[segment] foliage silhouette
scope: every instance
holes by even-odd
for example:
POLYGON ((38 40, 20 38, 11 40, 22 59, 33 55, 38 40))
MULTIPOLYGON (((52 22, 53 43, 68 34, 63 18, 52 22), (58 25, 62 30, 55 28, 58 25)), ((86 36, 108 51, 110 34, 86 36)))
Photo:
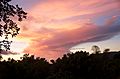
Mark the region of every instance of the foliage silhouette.
POLYGON ((106 53, 110 51, 110 49, 108 48, 104 50, 103 53, 106 53))
POLYGON ((9 79, 7 78, 16 79, 52 79, 119 79, 120 77, 120 52, 114 52, 104 53, 94 54, 90 54, 87 52, 79 51, 75 53, 70 53, 63 55, 63 57, 56 60, 51 60, 52 63, 46 62, 48 61, 44 58, 36 57, 35 59, 34 55, 25 54, 22 58, 21 56, 21 60, 16 60, 9 58, 8 61, 0 61, 0 79, 9 79))
POLYGON ((12 0, 0 0, 0 36, 6 38, 2 41, 0 41, 0 49, 1 51, 4 47, 5 50, 10 50, 10 47, 11 41, 8 40, 9 35, 12 35, 10 36, 14 37, 19 34, 19 32, 20 28, 17 26, 16 22, 14 22, 12 18, 14 17, 18 17, 18 21, 22 21, 23 18, 26 18, 27 13, 23 11, 24 10, 17 5, 15 6, 10 4, 10 1, 12 0))
POLYGON ((93 52, 93 53, 97 53, 96 54, 100 53, 100 49, 97 45, 93 45, 91 49, 93 52))

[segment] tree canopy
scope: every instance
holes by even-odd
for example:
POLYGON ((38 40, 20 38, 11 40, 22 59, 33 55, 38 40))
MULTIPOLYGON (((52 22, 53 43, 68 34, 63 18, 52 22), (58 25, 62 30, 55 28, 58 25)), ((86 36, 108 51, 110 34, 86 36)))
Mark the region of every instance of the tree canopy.
MULTIPOLYGON (((5 61, 0 61, 0 79, 119 79, 120 77, 120 52, 111 52, 95 54, 89 54, 88 52, 78 51, 79 52, 73 53, 64 54, 63 57, 59 58, 56 60, 51 60, 51 63, 50 63, 44 58, 38 57, 34 57, 34 55, 25 54, 22 58, 21 56, 21 60, 16 60, 9 58, 8 61, 4 60, 5 61)), ((2 57, 1 58, 2 60, 2 57)))
POLYGON ((1 51, 4 47, 6 50, 10 50, 10 47, 11 41, 8 40, 9 35, 12 37, 14 37, 19 34, 19 32, 20 28, 17 26, 16 22, 13 21, 13 17, 18 17, 18 21, 22 21, 24 17, 25 19, 27 14, 22 8, 21 9, 18 5, 14 5, 16 6, 10 4, 10 1, 12 0, 0 0, 0 35, 3 39, 4 36, 4 40, 0 41, 0 49, 1 51))
POLYGON ((100 53, 100 49, 97 45, 93 45, 91 49, 93 52, 94 53, 98 53, 96 54, 100 53))

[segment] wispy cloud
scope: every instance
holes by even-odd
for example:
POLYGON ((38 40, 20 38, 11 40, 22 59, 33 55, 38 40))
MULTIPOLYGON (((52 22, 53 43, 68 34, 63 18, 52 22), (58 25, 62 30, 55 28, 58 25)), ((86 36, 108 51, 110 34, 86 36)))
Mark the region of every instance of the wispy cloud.
POLYGON ((18 53, 13 52, 9 51, 2 50, 0 53, 2 55, 17 55, 18 53))

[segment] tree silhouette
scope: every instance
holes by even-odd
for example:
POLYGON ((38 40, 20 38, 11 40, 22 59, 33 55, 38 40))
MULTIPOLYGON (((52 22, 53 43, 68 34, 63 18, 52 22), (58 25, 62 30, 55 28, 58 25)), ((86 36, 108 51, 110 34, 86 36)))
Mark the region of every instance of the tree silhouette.
POLYGON ((111 50, 108 48, 104 50, 103 53, 107 53, 111 50))
POLYGON ((7 59, 9 60, 0 61, 0 79, 119 79, 120 77, 120 52, 111 52, 107 53, 93 54, 89 54, 88 52, 78 51, 74 53, 69 53, 62 56, 64 57, 59 58, 56 60, 51 60, 52 63, 47 62, 47 61, 45 58, 35 57, 32 55, 27 54, 23 55, 22 59, 20 60, 15 60, 12 58, 7 59))
POLYGON ((18 21, 22 21, 23 18, 26 18, 27 13, 23 11, 24 10, 17 5, 15 6, 10 4, 10 1, 12 0, 0 0, 0 36, 5 38, 3 39, 5 40, 0 41, 0 50, 3 50, 3 48, 7 50, 10 50, 10 47, 11 41, 8 40, 9 35, 12 37, 14 37, 19 34, 19 32, 20 28, 17 26, 16 22, 13 21, 12 17, 18 17, 18 21))
POLYGON ((0 54, 0 62, 3 58, 0 54))
POLYGON ((100 53, 100 49, 97 45, 93 45, 91 49, 91 51, 92 49, 95 54, 96 54, 100 53))

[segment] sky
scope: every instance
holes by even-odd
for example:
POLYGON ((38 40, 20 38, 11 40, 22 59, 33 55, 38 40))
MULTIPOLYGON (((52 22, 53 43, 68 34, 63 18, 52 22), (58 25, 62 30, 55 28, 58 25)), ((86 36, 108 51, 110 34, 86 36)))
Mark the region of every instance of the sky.
POLYGON ((11 46, 11 50, 12 52, 16 52, 20 54, 26 53, 33 54, 38 57, 43 57, 49 60, 51 59, 55 59, 62 56, 64 54, 66 54, 70 49, 73 53, 76 49, 83 50, 91 52, 91 47, 94 45, 98 45, 101 49, 102 51, 107 48, 111 49, 113 51, 118 50, 116 51, 120 50, 119 46, 120 40, 120 1, 118 0, 12 0, 11 4, 17 5, 15 4, 17 4, 21 7, 28 13, 27 18, 27 19, 21 22, 17 22, 19 27, 21 28, 20 34, 15 38, 12 38, 13 42, 11 46))

